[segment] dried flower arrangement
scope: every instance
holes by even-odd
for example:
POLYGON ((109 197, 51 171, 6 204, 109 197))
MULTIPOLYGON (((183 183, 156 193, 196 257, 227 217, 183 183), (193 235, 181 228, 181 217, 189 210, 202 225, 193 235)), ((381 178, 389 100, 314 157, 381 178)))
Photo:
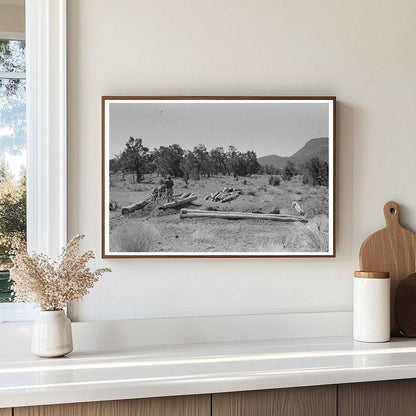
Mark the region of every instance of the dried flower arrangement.
POLYGON ((85 235, 76 235, 62 250, 61 254, 55 262, 44 254, 35 254, 29 255, 26 249, 18 251, 13 258, 13 266, 10 272, 10 277, 13 282, 13 288, 16 302, 27 302, 36 304, 41 310, 50 311, 59 310, 69 305, 72 301, 80 299, 86 295, 103 273, 112 271, 108 268, 103 268, 93 271, 88 268, 87 263, 95 257, 92 251, 88 251, 82 254, 78 254, 80 242, 85 235))

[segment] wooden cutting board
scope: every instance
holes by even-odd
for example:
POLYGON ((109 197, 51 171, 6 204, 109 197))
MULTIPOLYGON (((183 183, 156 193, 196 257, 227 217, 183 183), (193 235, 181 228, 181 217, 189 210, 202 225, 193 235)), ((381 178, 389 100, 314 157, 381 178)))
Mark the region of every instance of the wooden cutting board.
POLYGON ((396 202, 390 201, 385 204, 384 209, 384 214, 386 222, 386 228, 378 231, 370 236, 363 242, 360 252, 360 267, 362 271, 378 271, 390 273, 391 287, 391 334, 394 336, 400 335, 400 331, 395 319, 394 310, 394 303, 397 286, 401 279, 416 271, 416 235, 400 225, 399 216, 399 207, 396 202))

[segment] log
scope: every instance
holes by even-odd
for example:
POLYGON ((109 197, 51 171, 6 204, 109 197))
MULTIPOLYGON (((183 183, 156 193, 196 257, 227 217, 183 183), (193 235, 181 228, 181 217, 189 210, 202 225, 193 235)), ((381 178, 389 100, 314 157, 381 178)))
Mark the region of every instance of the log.
POLYGON ((132 204, 126 207, 123 207, 121 211, 123 216, 124 215, 125 215, 133 212, 142 208, 148 204, 149 200, 144 200, 137 203, 132 204))
POLYGON ((272 213, 254 212, 241 212, 224 210, 210 209, 200 209, 182 208, 181 212, 188 213, 222 213, 224 214, 235 213, 243 215, 277 215, 281 217, 285 217, 297 219, 304 219, 303 216, 299 216, 291 214, 276 214, 272 213))
POLYGON ((221 198, 225 195, 224 191, 219 191, 214 194, 212 198, 214 202, 219 202, 221 198))
MULTIPOLYGON (((242 189, 238 188, 227 188, 227 187, 220 191, 216 192, 210 195, 213 201, 216 202, 226 202, 230 201, 234 199, 243 192, 242 189), (237 196, 234 195, 237 194, 237 196)), ((206 200, 209 199, 209 195, 208 197, 207 195, 206 200)))
POLYGON ((163 209, 171 208, 183 205, 191 202, 197 199, 197 196, 194 194, 192 194, 186 198, 182 199, 179 199, 163 204, 158 208, 163 209))
POLYGON ((283 217, 277 216, 280 214, 263 214, 241 215, 237 214, 239 213, 219 214, 215 212, 211 212, 209 213, 198 213, 180 214, 180 219, 193 218, 217 218, 233 220, 245 220, 249 219, 262 220, 268 220, 282 222, 302 222, 304 223, 308 221, 303 218, 283 217))
POLYGON ((220 199, 221 203, 228 202, 233 200, 237 198, 240 194, 239 192, 234 192, 234 193, 227 195, 224 197, 220 199))
POLYGON ((234 220, 247 219, 253 219, 268 220, 284 222, 301 222, 305 223, 309 221, 303 217, 280 214, 259 214, 239 212, 215 211, 211 211, 193 210, 181 209, 180 219, 193 218, 218 218, 234 220))
POLYGON ((241 216, 245 216, 249 218, 255 215, 261 216, 270 215, 280 218, 286 218, 291 219, 295 221, 308 222, 306 218, 302 216, 298 216, 290 214, 274 214, 270 213, 248 212, 225 211, 211 210, 204 210, 198 209, 182 208, 181 213, 188 214, 209 213, 207 214, 215 213, 221 215, 221 214, 225 215, 230 214, 237 214, 241 216))
POLYGON ((212 194, 211 195, 212 199, 215 199, 221 192, 222 191, 218 191, 212 194))

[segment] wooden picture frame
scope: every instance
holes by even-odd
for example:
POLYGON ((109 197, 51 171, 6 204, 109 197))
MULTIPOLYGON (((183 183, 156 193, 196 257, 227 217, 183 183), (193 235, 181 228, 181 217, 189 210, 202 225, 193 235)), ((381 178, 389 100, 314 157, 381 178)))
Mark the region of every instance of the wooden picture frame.
POLYGON ((335 204, 336 156, 336 96, 102 96, 102 258, 173 258, 196 257, 202 258, 235 257, 336 257, 335 204))

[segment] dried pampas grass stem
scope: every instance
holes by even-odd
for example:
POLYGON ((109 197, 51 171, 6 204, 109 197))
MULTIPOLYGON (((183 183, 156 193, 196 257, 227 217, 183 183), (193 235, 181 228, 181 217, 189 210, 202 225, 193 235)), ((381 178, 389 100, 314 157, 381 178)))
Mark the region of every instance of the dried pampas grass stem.
POLYGON ((80 242, 85 235, 76 235, 63 249, 56 262, 43 254, 34 253, 30 256, 25 249, 18 252, 13 259, 13 266, 10 272, 10 277, 13 282, 13 290, 15 294, 14 302, 23 302, 34 303, 43 310, 59 310, 67 306, 73 301, 78 300, 84 297, 103 273, 112 271, 108 268, 103 268, 93 271, 88 268, 87 263, 95 257, 92 251, 88 251, 82 254, 78 254, 80 242))

